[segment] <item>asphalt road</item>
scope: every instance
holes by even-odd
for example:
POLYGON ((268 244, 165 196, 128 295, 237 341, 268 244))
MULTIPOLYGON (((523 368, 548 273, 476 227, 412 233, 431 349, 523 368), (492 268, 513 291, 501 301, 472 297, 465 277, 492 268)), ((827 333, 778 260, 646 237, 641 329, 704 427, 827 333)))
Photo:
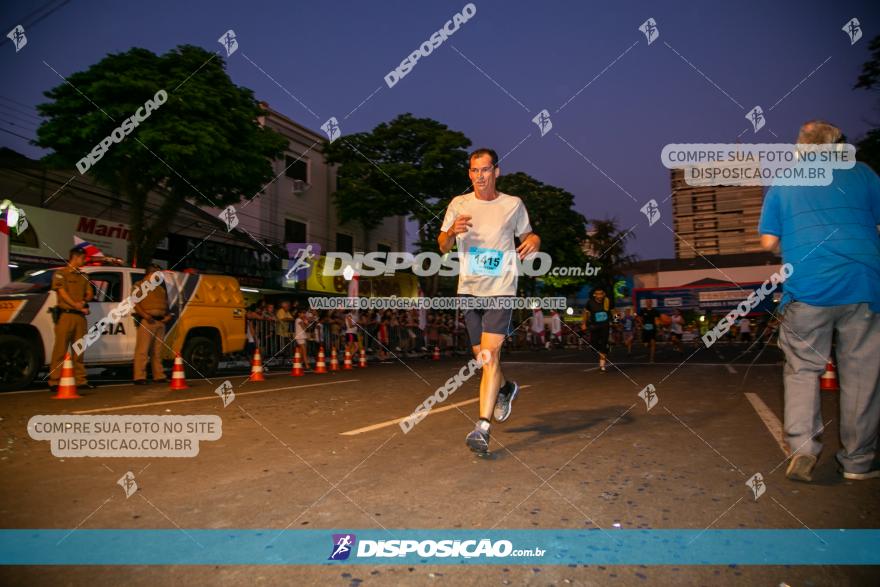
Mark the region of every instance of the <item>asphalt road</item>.
MULTIPOLYGON (((471 379, 405 435, 397 423, 466 363, 466 356, 371 363, 367 369, 293 378, 285 372, 271 372, 264 383, 248 382, 244 376, 225 374, 210 381, 189 381, 189 391, 109 382, 79 399, 58 403, 40 388, 0 395, 0 514, 3 528, 87 529, 92 528, 288 528, 292 529, 401 528, 472 529, 640 529, 880 528, 880 481, 845 482, 836 472, 837 394, 822 394, 826 445, 811 485, 785 480, 785 455, 778 432, 782 413, 781 354, 770 347, 758 357, 743 346, 719 345, 692 354, 660 349, 655 364, 648 364, 642 348, 629 357, 617 349, 607 373, 599 373, 593 356, 576 350, 508 353, 504 373, 524 386, 509 421, 492 426, 492 457, 479 459, 466 450, 463 439, 476 420, 478 377, 471 379), (194 458, 56 458, 46 442, 30 439, 26 425, 34 414, 89 414, 217 415, 223 419, 222 438, 203 443, 194 458), (237 398, 225 408, 214 390, 226 378, 233 384, 237 398), (117 481, 127 470, 134 473, 139 490, 127 499, 117 481), (760 471, 767 491, 755 500, 745 482, 760 471), (659 402, 649 411, 638 392, 653 383, 659 402)), ((839 566, 541 566, 342 565, 336 566, 232 566, 0 567, 0 583, 12 585, 130 585, 186 584, 467 585, 519 584, 652 585, 859 585, 880 584, 879 568, 839 566)))

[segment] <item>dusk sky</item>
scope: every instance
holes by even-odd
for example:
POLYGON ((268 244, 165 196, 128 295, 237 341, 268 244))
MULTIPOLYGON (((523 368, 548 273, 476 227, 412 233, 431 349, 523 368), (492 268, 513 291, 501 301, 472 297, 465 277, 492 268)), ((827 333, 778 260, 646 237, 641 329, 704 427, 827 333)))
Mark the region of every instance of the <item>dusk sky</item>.
MULTIPOLYGON (((34 138, 34 106, 44 100, 42 93, 62 81, 43 61, 65 76, 90 66, 107 54, 138 46, 161 54, 180 44, 194 44, 213 52, 222 49, 216 40, 229 28, 236 32, 240 48, 226 62, 233 82, 252 88, 258 98, 315 132, 330 115, 339 119, 343 134, 365 131, 404 112, 435 119, 466 134, 476 146, 491 146, 504 156, 501 172, 523 171, 575 194, 577 209, 589 218, 615 217, 623 229, 636 225, 631 250, 642 258, 673 257, 673 234, 660 223, 650 227, 638 208, 651 198, 661 203, 670 193, 669 173, 660 162, 661 147, 671 142, 770 142, 793 142, 800 122, 819 117, 839 125, 853 142, 880 120, 876 94, 852 89, 873 37, 880 33, 880 2, 769 2, 685 3, 511 2, 476 0, 476 15, 390 90, 382 78, 467 4, 462 0, 450 2, 125 2, 73 0, 26 30, 28 44, 18 55, 8 40, 0 48, 3 81, 0 129, 34 138), (744 115, 755 105, 761 105, 768 123, 755 135, 744 115), (842 27, 854 16, 860 20, 864 37, 852 46, 842 27), (554 126, 543 138, 531 118, 546 108, 554 126), (656 21, 660 36, 650 44, 638 27, 649 17, 656 21)), ((2 11, 3 35, 45 2, 4 1, 2 11)), ((0 132, 0 144, 34 157, 43 152, 9 132, 0 132)), ((666 200, 660 211, 671 227, 671 204, 666 200)))

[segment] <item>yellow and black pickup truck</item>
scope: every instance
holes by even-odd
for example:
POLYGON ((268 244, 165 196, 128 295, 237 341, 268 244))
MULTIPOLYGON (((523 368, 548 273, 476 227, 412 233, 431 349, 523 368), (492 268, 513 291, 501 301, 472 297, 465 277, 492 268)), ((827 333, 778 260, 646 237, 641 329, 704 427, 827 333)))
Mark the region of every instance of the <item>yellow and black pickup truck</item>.
MULTIPOLYGON (((166 326, 164 359, 171 360, 178 351, 185 361, 188 376, 202 375, 208 377, 216 373, 221 356, 242 351, 246 342, 244 300, 237 280, 233 277, 162 271, 172 319, 166 326)), ((56 293, 50 289, 54 269, 32 271, 26 276, 0 288, 0 390, 20 389, 29 385, 41 370, 48 366, 54 341, 54 327, 50 310, 56 305, 56 293)), ((130 295, 133 284, 144 277, 144 269, 113 266, 86 266, 81 269, 95 286, 95 295, 89 306, 88 324, 90 329, 114 310, 130 295)), ((132 363, 135 346, 136 329, 132 313, 114 312, 115 317, 122 316, 116 323, 106 321, 101 333, 84 352, 86 367, 128 365, 132 363)))

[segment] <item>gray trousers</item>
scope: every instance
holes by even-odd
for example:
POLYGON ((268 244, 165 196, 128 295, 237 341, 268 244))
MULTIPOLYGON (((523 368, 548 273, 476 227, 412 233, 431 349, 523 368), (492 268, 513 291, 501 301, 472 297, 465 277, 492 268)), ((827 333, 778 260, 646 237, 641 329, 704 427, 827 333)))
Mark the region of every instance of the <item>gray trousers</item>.
POLYGON ((822 444, 816 438, 822 431, 823 423, 820 407, 819 379, 831 354, 832 336, 836 333, 837 374, 840 386, 840 437, 842 447, 836 457, 846 471, 860 473, 870 471, 876 453, 880 420, 880 314, 874 314, 866 303, 821 307, 793 301, 785 307, 779 337, 780 345, 785 353, 784 384, 785 392, 784 425, 786 440, 792 454, 820 455, 822 444))

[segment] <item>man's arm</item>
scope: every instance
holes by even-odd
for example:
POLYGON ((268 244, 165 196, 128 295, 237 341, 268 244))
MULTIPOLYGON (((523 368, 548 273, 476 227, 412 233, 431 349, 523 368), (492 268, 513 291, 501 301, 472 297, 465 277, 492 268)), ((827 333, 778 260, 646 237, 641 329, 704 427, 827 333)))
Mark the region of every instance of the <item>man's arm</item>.
MULTIPOLYGON (((134 312, 144 320, 147 324, 152 324, 156 321, 145 309, 142 305, 142 302, 147 298, 145 293, 140 301, 134 305, 134 312)), ((132 288, 132 295, 139 289, 143 290, 144 280, 136 282, 132 288)))
POLYGON ((472 226, 470 222, 471 216, 467 215, 459 215, 450 228, 445 231, 442 231, 438 238, 438 243, 441 254, 445 254, 451 250, 455 243, 456 235, 468 232, 468 228, 472 226))
POLYGON ((780 241, 779 237, 771 234, 762 234, 760 242, 761 246, 764 250, 778 254, 780 253, 779 245, 780 241))
POLYGON ((438 238, 438 243, 441 255, 450 251, 453 247, 455 243, 455 236, 452 232, 452 229, 441 232, 438 238))
POLYGON ((781 215, 780 197, 779 188, 773 187, 767 193, 763 205, 758 227, 758 231, 761 236, 760 242, 761 246, 764 250, 779 254, 779 243, 780 239, 779 235, 783 235, 783 225, 781 215))
POLYGON ((73 307, 82 309, 84 306, 83 302, 74 301, 68 292, 64 289, 56 290, 57 294, 64 302, 73 307))
POLYGON ((74 301, 73 299, 63 286, 65 284, 63 275, 59 270, 53 275, 52 288, 56 292, 57 298, 74 308, 84 309, 84 306, 83 302, 74 301))
POLYGON ((541 239, 535 232, 527 232, 519 236, 521 242, 517 250, 520 259, 524 259, 528 255, 538 252, 540 248, 541 239))

